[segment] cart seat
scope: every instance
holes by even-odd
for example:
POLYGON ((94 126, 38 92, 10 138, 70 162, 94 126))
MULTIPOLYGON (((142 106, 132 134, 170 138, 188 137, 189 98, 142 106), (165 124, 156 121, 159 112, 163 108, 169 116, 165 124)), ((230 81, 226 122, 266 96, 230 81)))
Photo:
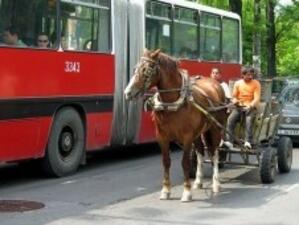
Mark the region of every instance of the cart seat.
POLYGON ((268 131, 269 123, 270 119, 267 112, 267 106, 268 106, 267 102, 260 102, 260 104, 256 107, 257 111, 257 113, 256 117, 254 121, 254 129, 253 138, 255 143, 258 143, 264 140, 267 140, 268 136, 268 131))

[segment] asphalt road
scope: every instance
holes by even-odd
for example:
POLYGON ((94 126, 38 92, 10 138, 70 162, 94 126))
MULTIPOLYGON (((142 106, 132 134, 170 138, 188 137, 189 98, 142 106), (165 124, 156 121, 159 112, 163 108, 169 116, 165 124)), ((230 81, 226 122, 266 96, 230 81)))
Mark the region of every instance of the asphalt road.
POLYGON ((205 168, 206 176, 204 188, 193 192, 193 201, 189 203, 181 203, 180 199, 182 191, 182 170, 180 166, 181 152, 177 151, 172 152, 172 158, 171 177, 173 186, 171 200, 159 201, 159 193, 161 186, 162 173, 161 158, 158 150, 153 146, 139 146, 133 148, 104 151, 90 156, 87 165, 81 168, 75 175, 64 178, 56 179, 46 178, 35 167, 10 165, 0 167, 0 200, 27 200, 43 203, 45 207, 38 210, 22 212, 0 213, 0 225, 70 225, 117 224, 121 225, 158 224, 246 224, 250 225, 273 224, 298 224, 299 216, 298 210, 299 206, 299 149, 294 149, 294 158, 292 171, 288 174, 278 174, 274 183, 269 185, 264 185, 260 182, 258 169, 241 166, 226 166, 221 172, 222 191, 216 195, 211 192, 211 166, 206 163, 205 168))

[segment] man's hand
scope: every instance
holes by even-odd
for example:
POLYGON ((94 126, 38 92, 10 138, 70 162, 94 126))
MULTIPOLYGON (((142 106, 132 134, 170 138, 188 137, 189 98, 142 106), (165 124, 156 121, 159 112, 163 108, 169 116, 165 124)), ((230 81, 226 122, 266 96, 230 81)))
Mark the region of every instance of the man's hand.
POLYGON ((245 111, 250 112, 253 108, 253 107, 249 105, 250 106, 245 106, 244 109, 245 111))
POLYGON ((232 101, 233 104, 238 105, 239 103, 239 101, 237 99, 233 98, 232 101))

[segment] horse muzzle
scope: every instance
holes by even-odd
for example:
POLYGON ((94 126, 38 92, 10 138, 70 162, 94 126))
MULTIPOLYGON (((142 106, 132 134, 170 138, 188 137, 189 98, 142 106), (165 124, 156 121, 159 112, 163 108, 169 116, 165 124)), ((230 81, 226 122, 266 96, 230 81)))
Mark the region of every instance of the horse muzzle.
POLYGON ((129 88, 127 87, 124 92, 124 95, 126 100, 130 100, 137 99, 141 93, 140 90, 138 90, 134 88, 129 88))

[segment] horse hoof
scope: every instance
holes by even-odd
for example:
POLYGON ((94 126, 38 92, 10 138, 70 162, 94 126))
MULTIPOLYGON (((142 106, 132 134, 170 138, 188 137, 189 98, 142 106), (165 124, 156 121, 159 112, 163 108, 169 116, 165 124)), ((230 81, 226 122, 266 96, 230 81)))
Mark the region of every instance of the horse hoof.
POLYGON ((160 196, 160 200, 166 200, 170 199, 170 192, 161 192, 160 196))
POLYGON ((192 196, 190 192, 186 194, 184 193, 181 199, 181 202, 188 202, 192 201, 192 196))
POLYGON ((201 183, 194 183, 193 185, 193 189, 202 189, 203 188, 203 184, 201 183))

